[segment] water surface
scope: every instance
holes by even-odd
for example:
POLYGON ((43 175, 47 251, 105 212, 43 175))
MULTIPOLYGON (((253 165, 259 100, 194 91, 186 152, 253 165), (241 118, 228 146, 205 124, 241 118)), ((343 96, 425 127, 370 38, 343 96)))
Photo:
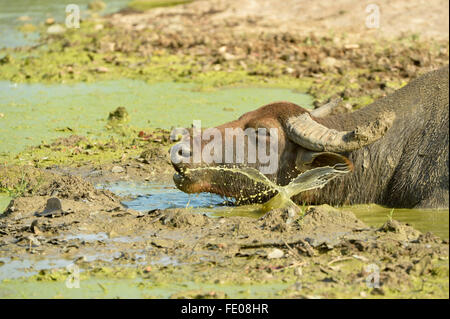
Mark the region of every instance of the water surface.
POLYGON ((142 128, 152 128, 191 127, 193 120, 201 120, 202 127, 215 126, 235 119, 244 113, 274 101, 287 100, 306 107, 312 107, 312 98, 306 94, 296 93, 289 89, 269 88, 233 88, 219 89, 207 92, 201 91, 193 84, 179 83, 164 83, 150 84, 137 80, 125 79, 121 80, 87 83, 46 85, 42 84, 18 84, 0 80, 0 113, 5 114, 0 120, 0 156, 21 151, 26 146, 40 144, 42 140, 48 141, 63 135, 77 134, 82 135, 108 135, 112 134, 104 129, 109 112, 120 106, 125 106, 130 115, 130 125, 142 128))
MULTIPOLYGON (((48 18, 52 18, 58 23, 64 24, 66 16, 65 8, 69 4, 75 4, 79 6, 82 19, 88 14, 87 11, 88 4, 93 0, 16 0, 12 1, 2 0, 0 3, 0 48, 7 47, 14 47, 37 44, 40 35, 36 32, 24 33, 18 29, 25 24, 32 24, 36 26, 41 24, 48 18)), ((103 0, 107 5, 105 9, 99 13, 106 14, 115 12, 124 7, 131 0, 103 0)))
POLYGON ((206 193, 194 194, 187 194, 178 190, 175 185, 171 185, 156 183, 144 183, 123 182, 119 183, 116 183, 105 187, 118 195, 134 197, 133 199, 123 201, 122 204, 132 209, 139 211, 147 211, 155 209, 182 208, 190 207, 193 208, 211 208, 221 206, 223 206, 225 200, 218 195, 206 193))

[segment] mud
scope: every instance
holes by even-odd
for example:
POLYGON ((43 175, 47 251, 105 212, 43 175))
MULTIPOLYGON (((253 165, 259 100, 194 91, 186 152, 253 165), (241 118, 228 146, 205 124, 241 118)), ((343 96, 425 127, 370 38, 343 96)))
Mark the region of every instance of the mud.
MULTIPOLYGON (((125 208, 120 202, 121 198, 106 190, 96 189, 87 179, 29 168, 24 175, 32 180, 34 176, 44 176, 45 183, 31 191, 27 189, 21 196, 14 199, 0 219, 0 260, 63 259, 76 264, 82 269, 81 283, 106 277, 110 281, 134 278, 142 280, 137 289, 144 294, 149 285, 171 286, 175 292, 164 297, 191 297, 209 293, 214 298, 239 296, 235 293, 227 295, 222 288, 247 284, 276 286, 284 283, 286 288, 271 290, 262 295, 269 297, 284 297, 307 298, 314 296, 327 297, 419 297, 448 298, 448 242, 429 233, 423 234, 409 226, 393 219, 388 221, 381 227, 369 227, 359 220, 349 211, 338 210, 326 205, 306 208, 288 224, 289 214, 282 210, 274 210, 259 218, 241 217, 213 217, 186 209, 171 209, 140 212, 125 208), (39 216, 48 199, 59 196, 66 214, 39 216), (380 287, 372 289, 365 284, 370 271, 365 269, 378 266, 380 277, 380 287), (199 287, 217 284, 213 290, 195 292, 174 286, 189 282, 197 282, 199 287), (279 249, 284 253, 275 258, 274 249, 279 249)), ((26 269, 28 276, 2 282, 2 290, 36 282, 65 282, 69 276, 65 268, 35 270, 32 266, 26 269)), ((128 283, 134 288, 137 283, 128 283)), ((17 296, 13 293, 5 296, 17 296)), ((32 293, 25 289, 25 294, 32 293)))
MULTIPOLYGON (((143 13, 118 13, 102 19, 97 18, 85 21, 76 33, 69 30, 63 35, 45 35, 41 40, 47 48, 25 48, 1 50, 3 54, 0 77, 14 82, 60 82, 97 81, 122 77, 140 79, 150 82, 173 81, 198 83, 202 88, 218 87, 232 85, 265 85, 289 87, 312 94, 320 104, 336 95, 341 96, 350 108, 357 108, 368 104, 378 97, 387 95, 419 75, 448 63, 448 37, 423 36, 425 30, 400 33, 375 32, 379 37, 351 25, 353 33, 349 34, 337 30, 314 28, 308 31, 299 24, 300 31, 293 27, 298 21, 283 19, 277 22, 266 20, 268 12, 284 14, 275 2, 269 2, 263 11, 248 7, 238 15, 233 16, 234 1, 196 1, 188 5, 153 10, 143 13), (39 67, 45 63, 45 70, 39 67)), ((336 18, 340 9, 331 3, 327 8, 336 11, 336 18)), ((434 3, 434 13, 442 12, 440 4, 434 3)), ((384 25, 389 26, 398 21, 397 17, 384 25)), ((355 13, 342 9, 343 15, 355 13)), ((412 14, 411 10, 397 12, 412 14)), ((357 21, 349 19, 341 21, 357 21)))

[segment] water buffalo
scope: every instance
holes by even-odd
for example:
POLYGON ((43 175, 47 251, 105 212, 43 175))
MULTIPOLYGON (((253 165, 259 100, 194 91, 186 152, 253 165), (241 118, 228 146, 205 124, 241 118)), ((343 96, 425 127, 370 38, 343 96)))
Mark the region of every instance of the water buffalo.
MULTIPOLYGON (((430 72, 414 80, 394 93, 352 113, 329 115, 329 106, 311 112, 297 105, 287 102, 276 102, 247 113, 236 120, 216 127, 226 139, 226 128, 275 128, 277 132, 277 171, 265 175, 279 185, 285 185, 299 174, 312 168, 343 163, 353 168, 352 172, 332 181, 323 188, 302 193, 293 199, 297 202, 338 205, 366 203, 374 203, 392 207, 415 208, 449 208, 449 66, 430 72)), ((261 163, 247 163, 247 156, 242 163, 211 163, 187 161, 193 152, 182 152, 179 147, 172 157, 173 165, 177 172, 173 177, 178 188, 188 193, 209 192, 235 197, 243 202, 265 201, 275 194, 264 191, 265 185, 251 185, 245 180, 236 180, 229 174, 208 170, 203 173, 195 168, 225 165, 250 166, 261 170, 261 163), (186 161, 180 163, 180 157, 186 161)), ((186 148, 186 138, 177 145, 186 148)), ((270 139, 270 133, 257 138, 270 139)), ((208 141, 199 142, 203 149, 208 141)), ((250 144, 246 138, 245 148, 250 144)), ((187 147, 194 146, 193 140, 187 147)))

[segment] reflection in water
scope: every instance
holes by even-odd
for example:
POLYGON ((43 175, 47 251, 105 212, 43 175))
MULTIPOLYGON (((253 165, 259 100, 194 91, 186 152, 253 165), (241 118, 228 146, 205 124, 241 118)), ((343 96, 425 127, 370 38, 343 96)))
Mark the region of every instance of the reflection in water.
POLYGON ((122 201, 122 204, 132 209, 139 211, 147 211, 155 209, 180 208, 190 207, 193 208, 210 208, 219 206, 223 206, 226 202, 222 197, 214 194, 204 193, 192 195, 181 192, 173 185, 167 185, 156 183, 143 183, 122 182, 110 185, 104 187, 121 196, 131 197, 134 199, 122 201))
POLYGON ((56 259, 51 259, 33 260, 29 259, 19 260, 13 260, 10 258, 0 258, 0 261, 4 263, 4 265, 0 267, 0 281, 7 278, 10 279, 18 278, 24 276, 30 276, 36 274, 40 270, 44 269, 57 268, 63 268, 72 263, 73 261, 62 259, 54 258, 56 259))

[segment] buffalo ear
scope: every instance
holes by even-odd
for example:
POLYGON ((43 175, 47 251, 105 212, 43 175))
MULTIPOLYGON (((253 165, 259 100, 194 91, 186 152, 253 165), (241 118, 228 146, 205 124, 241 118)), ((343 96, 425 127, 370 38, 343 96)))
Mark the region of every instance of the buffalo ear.
POLYGON ((338 164, 342 164, 347 166, 351 170, 353 170, 353 165, 351 161, 346 157, 342 155, 336 153, 330 152, 316 152, 305 150, 297 154, 296 165, 299 170, 303 172, 314 168, 328 166, 332 167, 338 164))

